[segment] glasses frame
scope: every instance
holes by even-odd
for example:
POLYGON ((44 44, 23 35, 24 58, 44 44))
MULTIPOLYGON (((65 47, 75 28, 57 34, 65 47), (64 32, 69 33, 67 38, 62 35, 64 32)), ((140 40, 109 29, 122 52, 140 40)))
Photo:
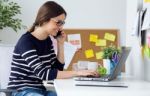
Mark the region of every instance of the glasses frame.
POLYGON ((50 20, 53 20, 56 24, 58 26, 63 26, 65 23, 66 22, 62 20, 58 20, 53 18, 50 20))

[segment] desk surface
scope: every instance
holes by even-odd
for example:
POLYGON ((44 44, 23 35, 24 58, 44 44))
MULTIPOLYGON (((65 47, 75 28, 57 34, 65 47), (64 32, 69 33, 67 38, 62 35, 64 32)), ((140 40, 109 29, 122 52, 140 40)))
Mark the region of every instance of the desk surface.
POLYGON ((75 81, 72 79, 58 79, 54 80, 54 84, 56 92, 57 92, 58 96, 150 96, 150 82, 143 81, 139 80, 132 79, 128 77, 124 77, 122 80, 126 83, 128 84, 128 88, 112 87, 98 87, 82 86, 75 86, 75 81))

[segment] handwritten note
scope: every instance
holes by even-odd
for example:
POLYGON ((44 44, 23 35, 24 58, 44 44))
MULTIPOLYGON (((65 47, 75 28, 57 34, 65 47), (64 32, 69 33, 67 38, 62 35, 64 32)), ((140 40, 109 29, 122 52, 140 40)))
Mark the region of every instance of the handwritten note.
POLYGON ((68 37, 68 42, 72 44, 73 45, 75 45, 79 50, 81 47, 81 38, 80 34, 69 34, 68 37))
POLYGON ((85 50, 85 56, 86 58, 90 58, 94 57, 94 51, 91 49, 87 49, 89 50, 85 50))
POLYGON ((97 52, 96 55, 96 59, 102 59, 103 53, 104 52, 97 52))
POLYGON ((150 3, 150 0, 144 0, 145 3, 150 3))
POLYGON ((114 35, 109 33, 105 33, 104 38, 105 39, 111 41, 115 41, 116 36, 114 35))
POLYGON ((98 39, 95 45, 98 46, 106 46, 106 40, 102 39, 98 39))
POLYGON ((98 38, 98 35, 92 34, 90 34, 90 39, 89 37, 90 40, 88 41, 92 42, 96 42, 98 38))

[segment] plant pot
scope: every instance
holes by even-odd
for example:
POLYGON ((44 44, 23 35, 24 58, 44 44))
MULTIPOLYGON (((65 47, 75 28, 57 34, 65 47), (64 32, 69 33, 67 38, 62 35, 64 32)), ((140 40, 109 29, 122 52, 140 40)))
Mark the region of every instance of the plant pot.
POLYGON ((112 74, 114 69, 116 65, 114 62, 109 59, 103 59, 103 68, 104 66, 107 70, 106 74, 112 74))

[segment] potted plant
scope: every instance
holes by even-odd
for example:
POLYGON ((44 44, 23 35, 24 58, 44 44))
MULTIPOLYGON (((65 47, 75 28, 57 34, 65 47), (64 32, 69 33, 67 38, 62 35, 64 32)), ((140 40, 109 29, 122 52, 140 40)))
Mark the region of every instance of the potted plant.
POLYGON ((117 64, 119 57, 118 57, 120 53, 120 49, 115 47, 116 46, 108 46, 110 47, 105 47, 103 50, 103 57, 102 55, 103 61, 103 65, 107 70, 107 74, 111 74, 113 69, 115 66, 115 64, 117 64))
POLYGON ((16 32, 22 28, 22 27, 26 27, 21 24, 22 20, 17 18, 16 15, 21 14, 21 8, 18 4, 14 2, 10 2, 9 0, 0 0, 0 30, 4 29, 6 27, 10 27, 11 28, 16 32))

